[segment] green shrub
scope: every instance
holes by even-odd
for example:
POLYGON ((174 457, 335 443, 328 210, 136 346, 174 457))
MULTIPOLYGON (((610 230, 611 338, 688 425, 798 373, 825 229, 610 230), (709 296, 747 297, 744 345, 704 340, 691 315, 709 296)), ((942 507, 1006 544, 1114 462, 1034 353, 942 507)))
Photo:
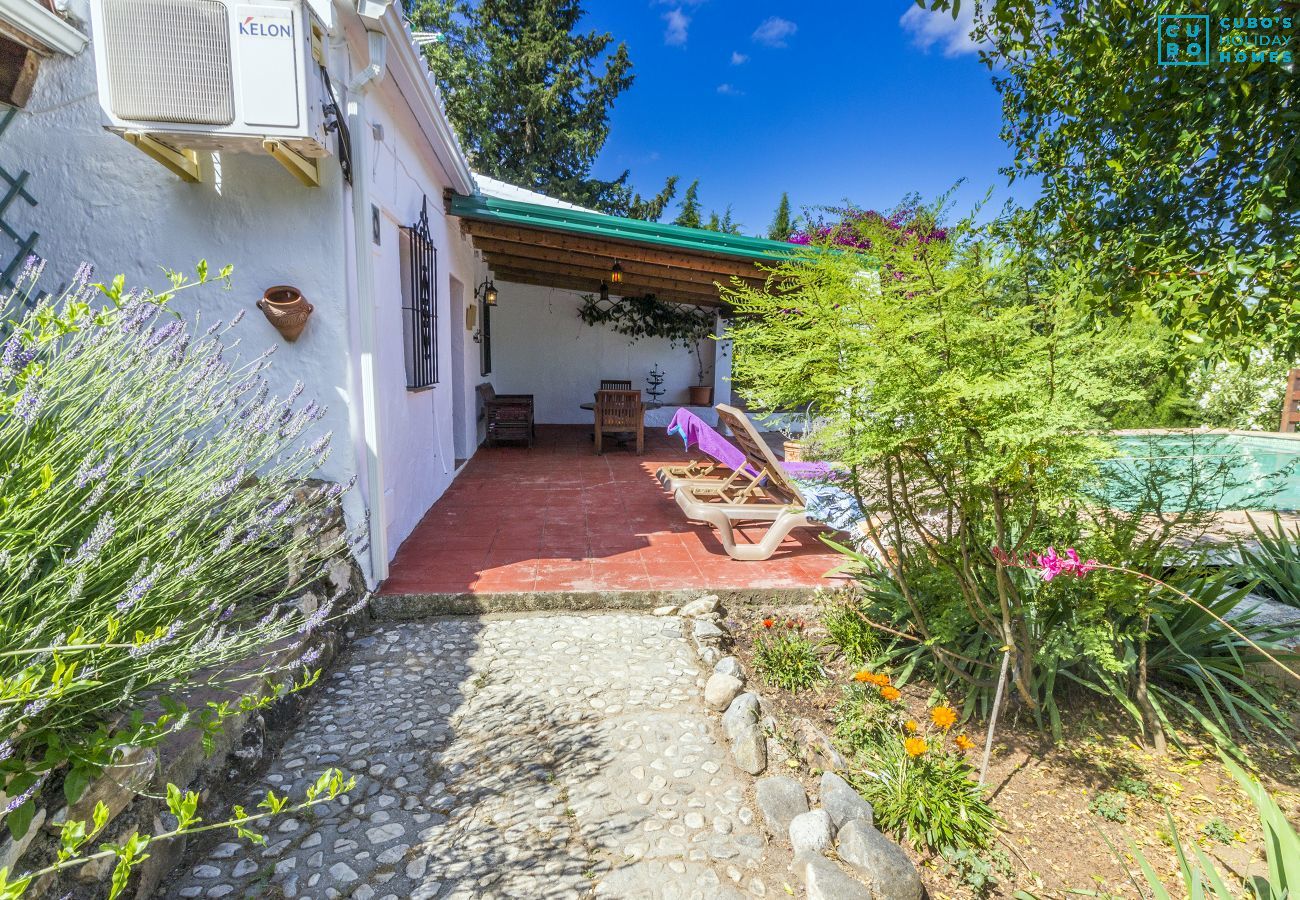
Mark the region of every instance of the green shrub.
POLYGON ((843 693, 832 714, 834 722, 833 735, 837 742, 852 756, 865 752, 888 736, 897 734, 902 724, 898 706, 883 699, 875 689, 857 683, 843 687, 843 693))
POLYGON ((799 629, 776 626, 758 635, 754 644, 754 665, 767 684, 792 692, 810 688, 824 680, 826 675, 813 644, 807 640, 799 629))
POLYGON ((1099 794, 1091 801, 1088 808, 1093 813, 1109 821, 1120 823, 1126 822, 1128 817, 1129 802, 1128 795, 1119 791, 1107 791, 1099 794))
POLYGON ((826 605, 821 612, 821 620, 832 642, 839 648, 845 659, 851 666, 860 666, 880 653, 881 643, 878 631, 866 623, 853 601, 835 601, 826 605))
POLYGON ((1222 844, 1231 844, 1236 838, 1236 832, 1221 819, 1216 817, 1206 822, 1202 829, 1202 833, 1209 839, 1222 844))
POLYGON ((993 849, 976 850, 967 848, 961 849, 949 848, 942 851, 942 857, 958 881, 970 890, 975 897, 986 897, 1000 882, 1001 878, 1010 877, 1014 872, 1009 856, 1001 850, 993 849))
MULTIPOLYGON (((306 483, 328 454, 329 436, 309 432, 324 411, 315 402, 299 403, 300 387, 285 397, 272 396, 265 374, 268 354, 244 362, 235 354, 228 324, 193 328, 167 309, 167 300, 187 282, 177 274, 163 295, 123 294, 121 278, 103 290, 108 302, 96 309, 87 269, 58 303, 42 301, 5 323, 0 342, 0 674, 0 786, 10 798, 3 821, 15 836, 26 832, 41 788, 61 776, 65 801, 72 803, 121 746, 153 744, 182 726, 216 730, 224 716, 268 702, 269 697, 312 680, 313 631, 338 612, 334 596, 309 617, 283 602, 321 577, 325 561, 346 549, 344 541, 324 538, 345 486, 306 483), (215 688, 232 700, 188 710, 170 698, 178 689, 215 688), (255 662, 258 652, 278 641, 298 655, 279 672, 255 662), (164 714, 144 715, 145 701, 159 698, 164 714)), ((26 299, 18 292, 8 299, 11 313, 26 299)), ((198 283, 208 280, 206 265, 200 265, 198 283)))
POLYGON ((1149 799, 1152 793, 1150 784, 1144 780, 1131 777, 1132 776, 1125 776, 1120 778, 1116 784, 1116 790, 1138 799, 1149 799))
POLYGON ((1262 526, 1252 519, 1251 523, 1254 533, 1254 542, 1238 542, 1239 562, 1235 568, 1241 579, 1252 583, 1261 591, 1277 601, 1300 608, 1300 527, 1290 532, 1284 527, 1280 516, 1275 514, 1272 528, 1262 526))
POLYGON ((859 761, 865 772, 851 775, 849 780, 872 805, 877 826, 905 839, 920 851, 978 849, 987 848, 992 840, 997 817, 985 798, 983 790, 971 777, 970 766, 962 755, 948 751, 932 739, 925 753, 916 757, 909 755, 903 735, 897 733, 865 749, 859 761))

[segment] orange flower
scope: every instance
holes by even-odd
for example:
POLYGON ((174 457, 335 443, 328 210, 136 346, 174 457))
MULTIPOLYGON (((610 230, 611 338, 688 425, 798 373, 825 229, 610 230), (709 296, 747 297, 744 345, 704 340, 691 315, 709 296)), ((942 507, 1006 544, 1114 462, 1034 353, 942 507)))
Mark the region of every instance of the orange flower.
POLYGON ((975 748, 975 743, 965 734, 957 735, 956 744, 960 750, 965 751, 975 748))
POLYGON ((867 670, 860 670, 854 674, 853 679, 856 681, 869 683, 878 687, 883 687, 889 685, 890 681, 889 676, 877 673, 873 673, 867 670))
POLYGON ((914 758, 923 755, 928 749, 927 743, 924 739, 917 737, 908 737, 904 743, 905 749, 909 756, 914 758))
POLYGON ((914 720, 907 720, 904 724, 905 729, 910 733, 916 733, 919 728, 919 724, 914 720))
POLYGON ((886 685, 880 688, 880 696, 886 700, 891 702, 899 700, 901 696, 901 692, 896 688, 890 685, 886 685))
POLYGON ((853 675, 853 680, 859 682, 867 682, 872 680, 874 676, 869 672, 865 670, 860 670, 853 675))
POLYGON ((951 728, 955 723, 957 719, 957 714, 952 708, 945 705, 941 705, 935 707, 930 710, 930 717, 935 726, 945 730, 951 728))
POLYGON ((775 624, 775 620, 769 617, 762 620, 762 624, 765 629, 771 629, 775 624))

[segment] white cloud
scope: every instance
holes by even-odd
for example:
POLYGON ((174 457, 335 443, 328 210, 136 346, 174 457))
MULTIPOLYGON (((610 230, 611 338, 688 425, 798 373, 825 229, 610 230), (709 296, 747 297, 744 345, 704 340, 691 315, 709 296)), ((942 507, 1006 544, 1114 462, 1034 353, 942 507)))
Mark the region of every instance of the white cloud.
POLYGON ((688 30, 691 20, 680 7, 676 7, 664 14, 662 18, 667 22, 664 37, 665 44, 672 46, 681 46, 686 44, 688 37, 688 30))
POLYGON ((731 65, 742 65, 750 58, 745 54, 741 53, 737 51, 733 51, 731 55, 731 65))
POLYGON ((933 11, 913 5, 902 16, 899 21, 903 29, 912 35, 913 43, 926 52, 933 46, 940 46, 944 57, 954 57, 977 52, 979 45, 971 36, 973 25, 974 3, 962 3, 958 16, 954 19, 950 12, 933 11))
POLYGON ((797 25, 793 22, 774 15, 762 22, 752 34, 752 39, 761 44, 776 48, 783 48, 787 46, 787 39, 797 33, 797 25))
POLYGON ((723 83, 717 86, 717 93, 727 96, 743 96, 744 92, 740 90, 730 83, 723 83))

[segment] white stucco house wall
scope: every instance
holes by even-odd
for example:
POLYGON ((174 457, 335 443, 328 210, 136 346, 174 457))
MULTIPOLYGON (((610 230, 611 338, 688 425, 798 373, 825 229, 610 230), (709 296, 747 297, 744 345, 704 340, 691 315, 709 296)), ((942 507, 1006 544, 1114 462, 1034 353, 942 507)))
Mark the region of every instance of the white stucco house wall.
MULTIPOLYGON (((243 313, 242 346, 253 356, 274 344, 273 388, 284 394, 298 380, 328 411, 324 425, 335 438, 322 478, 358 481, 344 507, 351 524, 369 529, 369 549, 358 559, 373 584, 382 580, 399 546, 475 453, 482 438, 476 389, 486 381, 502 393, 533 393, 538 424, 590 423, 592 414, 579 409, 601 378, 629 379, 640 388, 656 364, 665 374, 663 408, 648 416, 647 426, 664 425, 697 377, 693 350, 656 339, 637 341, 583 323, 577 315, 583 296, 599 288, 599 265, 639 247, 668 265, 671 279, 693 277, 689 295, 708 302, 713 276, 696 271, 749 265, 769 242, 639 222, 640 233, 622 234, 631 223, 472 173, 452 131, 432 77, 395 0, 301 0, 299 23, 315 25, 297 77, 322 109, 331 89, 351 153, 341 153, 340 129, 318 132, 315 185, 304 184, 259 141, 194 138, 190 156, 169 168, 128 140, 106 101, 104 5, 129 0, 58 0, 57 14, 34 0, 0 0, 0 17, 8 28, 39 32, 40 66, 0 136, 0 172, 24 173, 31 203, 11 202, 4 219, 46 262, 45 288, 54 292, 86 261, 105 279, 121 272, 130 286, 159 286, 164 268, 188 272, 199 259, 235 267, 229 290, 213 286, 178 297, 177 310, 210 321, 243 313), (560 255, 560 274, 539 279, 495 274, 465 217, 505 215, 493 205, 557 216, 546 239, 574 234, 600 256, 560 255), (433 276, 437 379, 414 390, 408 383, 409 230, 424 215, 437 260, 433 276), (293 343, 283 339, 254 307, 267 287, 294 285, 315 308, 303 334, 293 343), (499 300, 491 311, 491 367, 483 364, 484 307, 475 289, 494 278, 499 300), (700 254, 694 265, 661 249, 655 240, 700 254), (345 155, 351 158, 351 183, 344 178, 345 155)), ((730 362, 724 346, 705 347, 706 380, 718 399, 729 399, 730 362)), ((235 19, 295 0, 184 0, 235 19)), ((265 100, 250 77, 243 102, 265 100)))

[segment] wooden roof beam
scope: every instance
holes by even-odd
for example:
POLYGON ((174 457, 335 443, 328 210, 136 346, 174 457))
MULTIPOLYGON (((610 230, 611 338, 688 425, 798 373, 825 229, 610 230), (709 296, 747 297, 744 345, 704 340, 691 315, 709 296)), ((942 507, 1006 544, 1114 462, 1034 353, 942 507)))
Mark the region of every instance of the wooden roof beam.
MULTIPOLYGON (((500 282, 509 282, 568 290, 592 294, 598 293, 588 280, 558 275, 502 268, 493 270, 494 279, 500 282)), ((645 292, 654 293, 657 298, 664 301, 693 305, 719 307, 724 305, 717 297, 670 290, 656 290, 624 284, 623 289, 630 296, 645 292)), ((619 292, 615 291, 614 296, 623 296, 619 292)))

